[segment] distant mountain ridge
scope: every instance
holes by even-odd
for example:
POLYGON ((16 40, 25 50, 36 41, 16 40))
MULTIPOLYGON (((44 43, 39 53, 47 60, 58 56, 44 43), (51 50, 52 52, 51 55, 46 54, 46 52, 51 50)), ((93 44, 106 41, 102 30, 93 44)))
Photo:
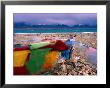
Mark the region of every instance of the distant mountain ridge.
POLYGON ((69 25, 61 24, 44 24, 46 25, 42 24, 39 24, 35 25, 29 24, 25 22, 15 22, 14 24, 14 28, 96 28, 98 26, 96 25, 92 25, 82 24, 78 24, 70 26, 69 25))

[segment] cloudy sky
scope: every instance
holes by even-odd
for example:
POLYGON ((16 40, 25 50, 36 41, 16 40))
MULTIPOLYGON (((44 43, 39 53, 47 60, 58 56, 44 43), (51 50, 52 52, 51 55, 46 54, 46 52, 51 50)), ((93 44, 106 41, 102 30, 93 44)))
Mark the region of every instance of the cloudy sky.
POLYGON ((14 22, 26 22, 32 24, 64 24, 68 25, 83 24, 96 25, 97 23, 97 14, 95 13, 14 13, 14 22))

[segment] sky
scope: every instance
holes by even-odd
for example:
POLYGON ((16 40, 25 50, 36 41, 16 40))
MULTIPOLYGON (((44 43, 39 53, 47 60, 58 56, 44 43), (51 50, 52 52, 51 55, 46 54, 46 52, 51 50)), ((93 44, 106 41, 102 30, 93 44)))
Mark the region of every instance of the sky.
POLYGON ((70 25, 81 24, 96 25, 97 23, 97 14, 95 13, 14 13, 14 22, 24 22, 35 25, 38 24, 63 24, 70 25))

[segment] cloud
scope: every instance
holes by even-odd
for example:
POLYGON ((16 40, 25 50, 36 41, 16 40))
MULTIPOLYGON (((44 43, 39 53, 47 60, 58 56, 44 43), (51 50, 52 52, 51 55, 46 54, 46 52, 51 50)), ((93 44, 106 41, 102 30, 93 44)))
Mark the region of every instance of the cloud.
POLYGON ((18 13, 14 14, 14 22, 25 22, 33 24, 56 24, 54 23, 58 24, 56 23, 61 24, 69 24, 67 25, 76 24, 97 24, 97 14, 95 13, 18 13))

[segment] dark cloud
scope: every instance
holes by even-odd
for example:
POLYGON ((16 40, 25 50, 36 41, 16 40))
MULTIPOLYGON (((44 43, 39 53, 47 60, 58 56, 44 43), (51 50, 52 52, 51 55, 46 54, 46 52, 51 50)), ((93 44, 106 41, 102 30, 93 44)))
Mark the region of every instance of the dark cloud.
POLYGON ((33 24, 65 24, 69 25, 80 24, 90 24, 92 25, 97 24, 97 14, 95 13, 15 13, 14 16, 14 22, 25 22, 33 24))

